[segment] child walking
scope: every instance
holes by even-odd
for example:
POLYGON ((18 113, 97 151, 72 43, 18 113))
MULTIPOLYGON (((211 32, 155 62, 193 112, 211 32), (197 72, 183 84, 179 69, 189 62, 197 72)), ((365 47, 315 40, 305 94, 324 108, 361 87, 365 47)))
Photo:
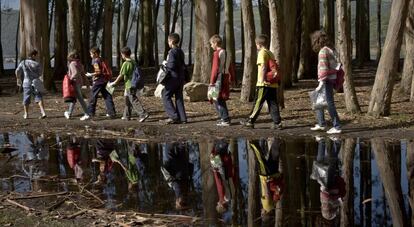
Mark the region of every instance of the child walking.
POLYGON ((217 100, 213 100, 220 119, 216 126, 230 126, 230 119, 227 106, 225 101, 228 100, 230 91, 229 87, 230 83, 230 79, 228 63, 226 60, 227 56, 225 49, 222 48, 222 40, 220 36, 216 34, 210 38, 210 42, 211 46, 214 51, 212 63, 212 68, 210 82, 210 86, 215 86, 220 83, 220 88, 217 100))
POLYGON ((138 122, 144 122, 150 115, 146 112, 137 96, 137 92, 136 88, 133 88, 131 83, 134 71, 136 66, 131 57, 131 50, 128 46, 121 49, 121 55, 124 62, 121 67, 120 73, 118 77, 117 77, 115 81, 109 84, 111 86, 115 86, 119 81, 124 80, 125 88, 124 94, 125 98, 125 106, 123 115, 122 120, 130 120, 132 108, 139 116, 138 122))
POLYGON ((277 98, 277 93, 278 83, 271 81, 270 82, 266 80, 266 75, 271 71, 268 65, 270 59, 275 59, 273 53, 267 49, 268 43, 268 37, 265 35, 259 35, 256 39, 256 46, 259 52, 258 53, 257 66, 258 64, 258 75, 257 79, 255 100, 253 108, 247 121, 242 121, 241 124, 246 127, 250 128, 254 128, 254 124, 258 117, 265 101, 268 103, 269 111, 273 121, 271 128, 274 129, 282 129, 281 118, 278 105, 277 98))
POLYGON ((21 61, 17 68, 15 72, 17 81, 17 83, 22 85, 23 91, 23 99, 24 113, 23 118, 28 120, 29 114, 29 106, 31 102, 31 96, 34 96, 35 102, 39 105, 41 113, 39 119, 43 119, 47 117, 44 107, 43 102, 43 94, 44 90, 43 83, 40 79, 41 74, 41 70, 40 65, 36 60, 38 54, 38 50, 32 50, 29 54, 28 59, 21 61))
POLYGON ((88 113, 79 119, 82 121, 87 120, 94 116, 96 111, 97 97, 100 92, 105 101, 106 108, 107 114, 110 118, 115 118, 115 113, 116 115, 113 99, 111 94, 106 90, 106 86, 111 76, 106 68, 111 66, 106 66, 100 56, 100 51, 98 47, 93 47, 90 51, 90 55, 92 59, 92 64, 94 71, 93 73, 88 73, 87 76, 93 77, 93 81, 91 95, 88 107, 88 113))
POLYGON ((67 111, 63 112, 66 119, 70 119, 71 116, 73 112, 76 102, 77 100, 80 103, 85 115, 88 115, 88 111, 87 106, 83 98, 83 93, 82 95, 81 87, 86 79, 85 77, 84 79, 85 74, 84 72, 84 68, 80 61, 80 56, 77 51, 72 51, 68 56, 68 76, 71 82, 74 87, 75 95, 74 99, 69 102, 69 106, 67 111))

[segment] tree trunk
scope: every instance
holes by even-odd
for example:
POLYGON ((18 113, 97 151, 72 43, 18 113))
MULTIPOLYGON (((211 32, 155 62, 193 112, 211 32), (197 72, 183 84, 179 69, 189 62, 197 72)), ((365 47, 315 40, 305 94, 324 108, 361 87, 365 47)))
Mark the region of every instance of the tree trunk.
POLYGON ((120 24, 120 34, 119 41, 121 48, 126 47, 127 45, 127 33, 129 21, 130 12, 131 4, 131 0, 123 0, 122 5, 121 14, 120 19, 121 17, 120 24))
POLYGON ((143 24, 142 31, 142 37, 146 38, 141 38, 141 40, 143 45, 142 48, 142 54, 140 54, 140 62, 142 66, 146 67, 150 66, 154 66, 155 62, 154 63, 153 41, 153 14, 152 16, 153 8, 153 1, 149 0, 143 0, 142 3, 143 12, 142 17, 143 24))
POLYGON ((157 20, 158 22, 158 17, 160 5, 160 0, 157 0, 156 5, 156 6, 154 9, 154 19, 153 23, 154 35, 154 49, 155 65, 158 66, 159 62, 159 58, 158 41, 158 25, 157 20))
POLYGON ((337 0, 338 28, 339 32, 338 43, 339 51, 341 60, 345 74, 345 85, 344 83, 345 101, 346 107, 348 112, 353 113, 360 113, 361 111, 357 97, 353 80, 352 69, 352 62, 351 41, 351 22, 350 17, 348 14, 348 6, 349 0, 337 0))
MULTIPOLYGON (((2 16, 0 11, 0 76, 3 76, 5 72, 4 69, 4 65, 3 50, 1 38, 2 34, 2 23, 1 25, 2 21, 1 18, 2 16)), ((2 9, 2 1, 0 0, 0 9, 2 9)))
POLYGON ((383 184, 385 195, 391 212, 392 220, 394 226, 408 227, 408 218, 405 212, 404 199, 402 192, 401 183, 401 177, 397 170, 399 170, 398 163, 392 161, 394 155, 390 146, 381 138, 376 139, 371 139, 371 142, 373 150, 378 167, 380 178, 383 184))
POLYGON ((356 59, 358 63, 362 64, 370 60, 370 21, 369 4, 369 0, 356 0, 356 19, 355 24, 356 22, 355 28, 356 50, 356 59))
MULTIPOLYGON (((295 40, 296 34, 297 25, 301 21, 297 19, 298 15, 298 10, 299 6, 296 1, 283 1, 283 8, 285 33, 285 37, 284 41, 285 45, 285 52, 286 62, 284 71, 283 75, 283 87, 288 88, 292 87, 294 74, 293 75, 294 67, 294 63, 296 60, 296 44, 291 40, 295 40)), ((299 38, 300 41, 300 35, 299 38)))
MULTIPOLYGON (((299 74, 298 76, 300 62, 301 44, 301 35, 295 35, 297 34, 301 34, 302 28, 302 21, 303 15, 302 10, 302 0, 296 0, 296 18, 293 18, 296 22, 293 41, 293 48, 294 48, 293 52, 292 61, 293 61, 292 66, 292 81, 293 83, 297 83, 299 79, 299 74)), ((289 41, 288 39, 285 41, 289 41)))
POLYGON ((220 34, 221 17, 222 2, 222 0, 216 0, 216 17, 215 24, 217 25, 216 27, 215 34, 220 34))
POLYGON ((82 20, 82 26, 83 30, 82 39, 83 40, 81 46, 82 51, 81 55, 82 63, 85 65, 90 65, 91 61, 91 59, 89 55, 90 45, 90 38, 91 40, 90 32, 91 14, 90 16, 91 8, 91 0, 86 0, 82 1, 83 8, 82 6, 83 11, 82 20))
POLYGON ((175 33, 176 31, 176 25, 178 20, 179 12, 179 6, 180 0, 175 0, 174 10, 173 19, 172 21, 170 33, 175 33))
POLYGON ((114 0, 118 3, 116 3, 117 7, 116 8, 117 22, 117 26, 116 36, 117 34, 116 41, 116 65, 119 70, 122 63, 121 54, 120 52, 122 47, 121 46, 121 22, 122 18, 121 11, 122 5, 121 0, 114 0))
POLYGON ((184 4, 183 0, 181 0, 180 3, 180 29, 182 36, 180 40, 179 47, 182 48, 182 44, 184 39, 185 32, 184 34, 184 4))
POLYGON ((107 61, 109 66, 112 67, 112 31, 113 25, 113 4, 112 0, 105 0, 104 3, 104 25, 103 36, 102 57, 107 61))
POLYGON ((171 0, 165 0, 164 3, 164 33, 165 37, 164 48, 164 60, 167 57, 169 49, 168 42, 168 38, 170 30, 170 26, 171 8, 171 0))
POLYGON ((193 34, 193 29, 194 25, 193 21, 194 15, 194 1, 192 0, 190 0, 191 4, 190 21, 190 34, 189 38, 188 55, 188 65, 192 65, 192 52, 193 34))
POLYGON ((317 54, 312 49, 310 39, 310 34, 315 31, 320 29, 319 14, 319 0, 303 0, 303 14, 302 27, 301 50, 299 70, 298 75, 300 79, 306 79, 317 78, 317 54))
POLYGON ((264 34, 268 36, 269 38, 271 35, 271 22, 270 18, 269 9, 270 8, 267 3, 267 0, 258 0, 258 6, 260 17, 261 30, 261 34, 264 34))
POLYGON ((234 26, 233 5, 233 1, 231 0, 225 0, 224 4, 225 10, 225 34, 226 50, 228 55, 227 60, 228 58, 231 62, 235 63, 235 39, 234 26))
POLYGON ((345 143, 343 147, 343 151, 340 153, 344 154, 342 159, 343 161, 342 169, 343 168, 342 174, 346 185, 346 194, 343 199, 343 203, 341 211, 341 227, 353 226, 354 222, 354 180, 353 165, 355 149, 356 144, 356 140, 352 138, 348 139, 345 139, 345 143))
POLYGON ((405 35, 405 50, 406 50, 403 70, 402 74, 401 87, 403 93, 405 94, 409 94, 411 90, 412 80, 413 82, 414 66, 414 1, 412 0, 410 2, 410 9, 407 18, 406 22, 405 35))
POLYGON ((376 60, 379 61, 381 56, 382 48, 382 29, 381 22, 382 24, 381 13, 382 15, 381 10, 382 0, 377 0, 377 55, 376 60))
MULTIPOLYGON (((139 58, 138 50, 141 42, 139 38, 142 36, 140 28, 141 19, 142 15, 142 6, 140 3, 139 7, 138 5, 137 6, 139 9, 138 11, 137 9, 136 27, 136 36, 134 52, 136 62, 138 62, 139 58)), ((137 1, 137 5, 138 3, 139 4, 140 1, 137 1)))
POLYGON ((101 1, 97 4, 99 4, 96 18, 95 19, 95 24, 92 37, 92 46, 97 46, 97 39, 99 31, 101 28, 102 19, 102 15, 104 10, 105 5, 105 1, 101 1))
POLYGON ((253 99, 255 91, 255 84, 257 80, 257 52, 255 44, 255 29, 252 2, 248 0, 242 0, 241 3, 242 13, 243 17, 242 17, 244 32, 244 45, 245 49, 244 58, 244 65, 242 86, 241 93, 241 102, 247 102, 253 99))
POLYGON ((404 28, 408 10, 408 6, 409 0, 394 0, 392 4, 391 14, 388 29, 387 36, 384 47, 383 53, 380 60, 373 89, 371 93, 371 98, 368 110, 368 114, 375 116, 386 116, 390 114, 391 102, 392 94, 394 85, 395 75, 397 71, 400 52, 404 28))
MULTIPOLYGON (((55 4, 55 0, 49 0, 50 4, 50 11, 48 19, 49 23, 48 30, 49 38, 49 40, 51 36, 51 32, 52 24, 54 16, 55 4)), ((1 0, 0 2, 0 8, 1 6, 1 0)), ((49 8, 49 5, 48 6, 49 8)))
POLYGON ((81 49, 81 43, 82 41, 80 21, 80 1, 78 0, 67 0, 68 8, 68 13, 69 41, 69 51, 75 51, 73 50, 80 51, 81 49))
MULTIPOLYGON (((240 23, 241 29, 241 46, 242 48, 241 53, 242 51, 241 58, 241 65, 244 65, 245 49, 245 37, 244 30, 245 32, 244 25, 244 21, 242 20, 240 20, 241 24, 240 23)), ((243 11, 240 7, 240 18, 243 18, 243 11)))
POLYGON ((67 34, 66 23, 67 19, 66 12, 67 3, 64 1, 56 1, 55 18, 55 40, 54 57, 55 55, 54 62, 54 72, 53 77, 56 79, 62 79, 65 74, 66 74, 67 70, 67 57, 68 53, 67 40, 67 34))
POLYGON ((19 63, 18 58, 19 60, 19 55, 20 55, 19 51, 20 39, 19 41, 20 29, 20 16, 19 14, 18 20, 15 37, 15 68, 17 68, 19 63))
POLYGON ((409 141, 407 147, 407 167, 408 175, 407 173, 408 178, 409 188, 409 202, 411 209, 412 216, 411 217, 411 224, 414 224, 414 143, 413 141, 409 141))
POLYGON ((209 44, 209 40, 211 36, 215 33, 216 29, 215 18, 215 11, 216 7, 215 0, 207 0, 203 1, 195 1, 195 24, 196 42, 194 70, 193 74, 192 81, 205 83, 209 83, 211 68, 212 50, 209 44))
POLYGON ((20 2, 20 58, 26 58, 32 49, 37 49, 38 51, 39 61, 42 67, 43 77, 45 88, 48 90, 55 90, 54 82, 53 77, 50 71, 50 54, 49 45, 48 22, 48 0, 27 0, 20 2))
POLYGON ((323 20, 323 26, 325 31, 328 35, 331 40, 334 40, 335 38, 335 14, 335 2, 332 0, 323 0, 324 15, 323 20))
POLYGON ((204 173, 202 179, 202 199, 204 206, 203 205, 204 213, 204 217, 211 222, 215 222, 217 219, 217 213, 215 208, 218 200, 218 196, 215 184, 215 181, 212 172, 210 162, 210 152, 213 148, 214 145, 211 143, 199 143, 200 157, 200 162, 201 172, 204 173))
POLYGON ((248 197, 247 199, 248 203, 247 208, 248 212, 247 223, 248 221, 248 226, 257 226, 257 220, 260 214, 260 210, 259 199, 258 195, 260 195, 259 182, 260 184, 258 173, 258 169, 257 162, 256 160, 254 151, 250 148, 250 143, 248 140, 247 144, 248 148, 248 180, 249 178, 248 185, 248 197))

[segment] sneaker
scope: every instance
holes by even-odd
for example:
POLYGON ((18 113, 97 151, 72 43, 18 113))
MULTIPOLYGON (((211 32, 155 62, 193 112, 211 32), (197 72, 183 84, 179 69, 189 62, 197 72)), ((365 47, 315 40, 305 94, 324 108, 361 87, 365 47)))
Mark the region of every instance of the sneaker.
POLYGON ((146 113, 140 117, 138 121, 140 122, 144 122, 149 116, 149 115, 150 114, 146 113))
POLYGON ((79 119, 82 121, 84 121, 90 119, 90 115, 86 114, 79 119))
POLYGON ((273 124, 271 125, 271 129, 278 130, 282 130, 283 128, 283 127, 282 123, 278 123, 280 124, 273 124))
POLYGON ((121 120, 124 120, 129 121, 131 119, 128 117, 122 117, 121 120))
POLYGON ((241 121, 240 124, 245 127, 248 128, 254 128, 254 124, 249 121, 241 121))
POLYGON ((332 128, 326 132, 328 133, 326 134, 338 134, 342 132, 341 129, 338 129, 333 127, 334 128, 332 128))
POLYGON ((46 114, 42 114, 39 118, 40 119, 44 119, 48 116, 46 114))
POLYGON ((230 124, 230 121, 221 121, 216 124, 216 125, 220 127, 225 127, 230 126, 231 122, 230 124))
POLYGON ((24 119, 28 119, 28 114, 26 113, 24 113, 23 117, 24 119))
POLYGON ((162 123, 166 125, 173 124, 178 124, 182 123, 178 120, 174 120, 170 118, 169 118, 165 120, 161 120, 162 123))
POLYGON ((325 129, 325 127, 323 126, 319 126, 321 125, 317 124, 313 127, 309 129, 312 131, 324 131, 325 129))
POLYGON ((66 119, 70 119, 70 114, 67 110, 66 112, 65 110, 64 115, 66 119))

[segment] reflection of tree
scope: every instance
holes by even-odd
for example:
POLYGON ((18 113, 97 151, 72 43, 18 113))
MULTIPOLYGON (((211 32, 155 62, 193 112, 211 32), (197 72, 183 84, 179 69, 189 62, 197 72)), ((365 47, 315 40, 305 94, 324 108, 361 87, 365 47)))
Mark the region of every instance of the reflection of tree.
POLYGON ((409 190, 410 200, 409 198, 410 203, 412 216, 411 217, 411 225, 414 225, 414 140, 413 142, 412 140, 408 142, 407 149, 407 165, 409 190))
POLYGON ((360 150, 360 172, 361 176, 360 181, 360 206, 361 224, 364 226, 370 226, 372 221, 371 214, 371 202, 363 203, 364 200, 369 199, 372 197, 372 189, 371 166, 371 151, 372 150, 368 149, 364 151, 360 150))
POLYGON ((375 155, 381 179, 383 183, 385 194, 387 200, 389 205, 394 226, 408 226, 408 222, 407 215, 405 211, 401 185, 398 164, 393 157, 396 155, 392 151, 392 147, 382 139, 378 138, 376 139, 371 139, 372 148, 375 155))
POLYGON ((235 175, 234 177, 236 178, 234 182, 235 185, 231 184, 232 188, 232 203, 233 223, 241 223, 244 216, 245 216, 243 212, 244 210, 244 206, 243 201, 240 181, 239 174, 239 163, 238 154, 239 156, 237 142, 235 139, 231 139, 230 142, 230 146, 229 146, 232 157, 235 175))
POLYGON ((353 163, 356 141, 357 140, 350 138, 350 139, 346 139, 343 148, 342 152, 343 157, 342 158, 343 162, 342 169, 343 178, 345 182, 346 193, 344 199, 343 197, 343 202, 341 216, 341 227, 354 226, 354 195, 353 190, 354 186, 353 177, 353 163))
POLYGON ((211 174, 210 165, 210 152, 214 145, 214 144, 210 142, 208 143, 199 143, 200 153, 200 160, 202 175, 202 198, 203 202, 204 214, 205 218, 210 221, 217 221, 216 203, 218 199, 218 197, 214 179, 213 175, 211 174))
POLYGON ((249 175, 248 194, 248 226, 256 226, 256 223, 257 219, 260 215, 259 203, 259 199, 258 198, 260 194, 259 187, 259 177, 257 173, 258 169, 255 157, 254 151, 249 146, 248 151, 248 171, 249 175))

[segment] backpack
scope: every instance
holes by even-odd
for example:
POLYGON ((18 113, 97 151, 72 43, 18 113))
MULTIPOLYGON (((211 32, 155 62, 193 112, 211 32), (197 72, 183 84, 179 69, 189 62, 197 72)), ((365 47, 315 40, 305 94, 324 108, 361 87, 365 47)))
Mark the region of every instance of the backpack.
POLYGON ((131 88, 134 89, 140 90, 141 89, 144 87, 144 77, 141 70, 140 70, 139 66, 135 63, 134 64, 134 70, 132 75, 131 84, 131 88))
POLYGON ((336 74, 337 76, 335 81, 334 82, 334 89, 338 92, 343 91, 343 86, 345 79, 345 73, 342 67, 342 65, 339 70, 338 70, 336 74))
POLYGON ((111 80, 112 76, 112 72, 111 67, 109 67, 108 63, 104 60, 102 60, 101 63, 101 72, 103 76, 103 77, 106 82, 111 80))
POLYGON ((265 78, 266 82, 273 84, 278 83, 279 83, 281 78, 278 72, 279 67, 275 59, 271 58, 270 57, 267 63, 267 67, 268 71, 265 78))

